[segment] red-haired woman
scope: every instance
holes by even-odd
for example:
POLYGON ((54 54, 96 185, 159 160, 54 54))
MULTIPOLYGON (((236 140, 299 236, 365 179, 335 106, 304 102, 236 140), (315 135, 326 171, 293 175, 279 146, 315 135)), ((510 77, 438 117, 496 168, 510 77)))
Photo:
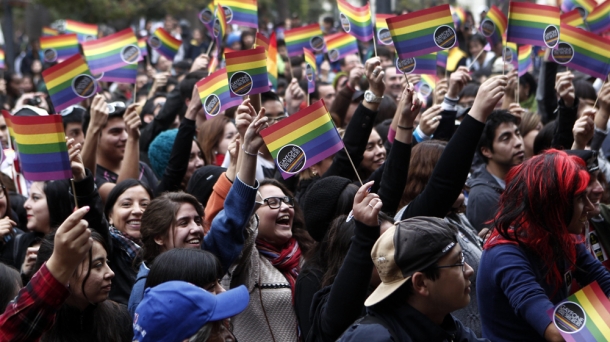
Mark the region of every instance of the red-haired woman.
POLYGON ((596 258, 588 252, 576 234, 581 234, 587 221, 587 212, 594 209, 586 194, 589 177, 582 159, 556 150, 550 150, 544 154, 536 156, 511 170, 507 176, 506 189, 500 199, 500 205, 495 218, 495 227, 484 247, 477 278, 477 294, 483 330, 483 336, 493 341, 538 341, 543 338, 551 341, 564 340, 546 312, 569 295, 572 277, 583 287, 597 280, 606 296, 610 295, 610 275, 596 258))

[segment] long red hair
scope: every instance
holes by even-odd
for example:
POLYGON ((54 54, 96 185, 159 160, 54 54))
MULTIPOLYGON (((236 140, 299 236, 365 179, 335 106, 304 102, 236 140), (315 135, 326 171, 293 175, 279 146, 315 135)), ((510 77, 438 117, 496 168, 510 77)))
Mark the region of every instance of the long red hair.
POLYGON ((576 156, 570 156, 564 152, 551 149, 511 169, 506 178, 506 188, 500 198, 499 208, 494 219, 494 230, 483 248, 488 249, 500 244, 510 243, 516 244, 540 257, 547 269, 546 280, 552 284, 562 284, 562 277, 556 263, 565 260, 573 268, 576 261, 576 237, 566 230, 573 216, 573 206, 575 198, 586 190, 589 180, 584 161, 576 156))

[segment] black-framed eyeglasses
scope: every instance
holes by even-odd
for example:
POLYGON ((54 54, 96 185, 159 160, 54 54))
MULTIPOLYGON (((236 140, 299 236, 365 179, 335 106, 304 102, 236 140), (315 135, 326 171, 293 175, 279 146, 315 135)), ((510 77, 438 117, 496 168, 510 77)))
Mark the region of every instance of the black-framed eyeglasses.
POLYGON ((272 209, 277 209, 281 207, 282 202, 288 204, 289 208, 293 208, 294 206, 294 198, 287 196, 283 196, 285 197, 269 197, 262 200, 262 202, 257 202, 260 204, 266 204, 272 209))
POLYGON ((118 109, 122 109, 126 108, 126 106, 124 102, 116 101, 117 102, 112 102, 107 104, 108 113, 110 114, 114 113, 118 109))
POLYGON ((460 253, 461 257, 461 261, 458 263, 450 265, 441 266, 437 266, 435 267, 439 269, 442 268, 449 268, 461 266, 463 273, 465 270, 465 258, 463 252, 460 253))

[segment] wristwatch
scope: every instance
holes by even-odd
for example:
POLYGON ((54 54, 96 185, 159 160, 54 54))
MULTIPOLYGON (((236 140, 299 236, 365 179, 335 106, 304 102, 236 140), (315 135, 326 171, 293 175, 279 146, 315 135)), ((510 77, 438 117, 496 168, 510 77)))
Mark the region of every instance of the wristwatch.
POLYGON ((366 102, 371 103, 379 103, 382 101, 383 97, 384 96, 379 97, 375 95, 372 91, 368 90, 366 90, 364 94, 364 98, 366 102))

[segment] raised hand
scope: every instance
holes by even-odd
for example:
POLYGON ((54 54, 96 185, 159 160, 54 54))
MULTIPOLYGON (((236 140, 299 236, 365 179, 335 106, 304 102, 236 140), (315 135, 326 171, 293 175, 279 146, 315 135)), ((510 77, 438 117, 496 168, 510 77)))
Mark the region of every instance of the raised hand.
POLYGON ((70 159, 71 166, 73 177, 75 181, 80 181, 84 179, 86 175, 86 173, 82 157, 81 152, 82 147, 80 143, 74 143, 74 139, 68 139, 67 142, 68 152, 70 159))
POLYGON ((440 123, 442 117, 441 115, 442 109, 440 105, 434 105, 429 108, 422 114, 419 122, 419 126, 422 132, 428 136, 432 136, 438 127, 440 123))
POLYGON ((575 97, 575 90, 573 82, 574 75, 569 71, 561 72, 556 74, 556 83, 555 88, 557 93, 563 100, 566 107, 572 107, 574 103, 575 97))
POLYGON ((594 108, 590 108, 585 110, 584 110, 582 115, 575 123, 573 127, 573 131, 574 141, 572 149, 585 149, 588 142, 593 138, 594 132, 594 120, 596 109, 594 108))
POLYGON ((490 78, 483 83, 480 87, 471 109, 469 115, 481 122, 485 123, 488 117, 494 109, 499 101, 504 97, 504 92, 508 81, 508 77, 504 75, 499 75, 490 78))
POLYGON ((471 77, 468 68, 462 66, 458 68, 455 72, 452 73, 449 79, 448 91, 447 92, 447 97, 454 99, 458 97, 460 92, 465 86, 467 84, 471 81, 471 77))
POLYGON ((133 104, 128 106, 124 115, 123 116, 125 123, 128 135, 131 138, 135 138, 139 139, 140 135, 140 131, 139 129, 141 125, 141 119, 138 113, 138 104, 133 104))
POLYGON ((368 192, 368 190, 375 182, 371 181, 361 186, 354 197, 353 210, 354 219, 368 226, 378 226, 379 222, 378 215, 383 205, 382 201, 377 194, 368 192))
POLYGON ((366 61, 364 69, 366 77, 369 83, 369 89, 375 96, 380 97, 384 95, 385 89, 385 84, 383 81, 385 74, 381 66, 381 62, 379 57, 374 57, 366 61))

